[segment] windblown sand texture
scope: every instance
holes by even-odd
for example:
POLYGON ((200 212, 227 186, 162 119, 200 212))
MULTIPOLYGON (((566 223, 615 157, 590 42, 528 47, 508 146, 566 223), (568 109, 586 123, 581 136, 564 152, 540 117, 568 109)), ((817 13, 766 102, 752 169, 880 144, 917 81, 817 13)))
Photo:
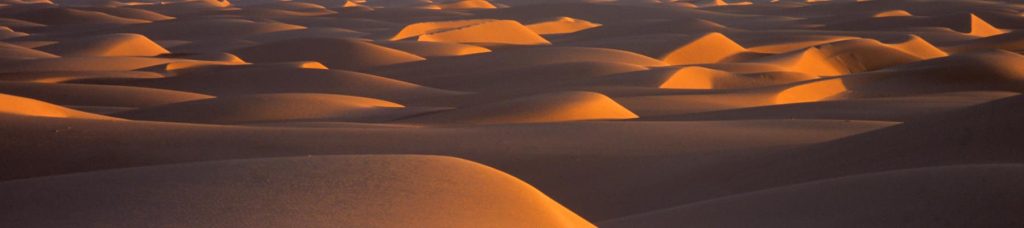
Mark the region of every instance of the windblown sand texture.
POLYGON ((1024 10, 1024 2, 1013 0, 235 0, 0 0, 0 227, 816 227, 1024 227, 1024 10))

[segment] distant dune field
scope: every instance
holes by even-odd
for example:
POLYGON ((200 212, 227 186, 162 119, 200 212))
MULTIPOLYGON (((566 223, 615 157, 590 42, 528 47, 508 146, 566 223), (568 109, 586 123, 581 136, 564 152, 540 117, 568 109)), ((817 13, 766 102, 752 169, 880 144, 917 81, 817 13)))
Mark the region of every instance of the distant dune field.
POLYGON ((1024 2, 1013 0, 217 0, 0 0, 0 227, 783 227, 1024 227, 1024 48, 1024 2))

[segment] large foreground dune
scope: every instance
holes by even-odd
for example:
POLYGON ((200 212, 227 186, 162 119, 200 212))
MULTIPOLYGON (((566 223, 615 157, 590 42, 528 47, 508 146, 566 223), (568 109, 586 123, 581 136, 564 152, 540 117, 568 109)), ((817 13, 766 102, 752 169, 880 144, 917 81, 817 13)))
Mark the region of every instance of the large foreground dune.
POLYGON ((1017 0, 885 0, 25 0, 0 0, 0 227, 964 227, 1024 227, 1024 117, 1024 6, 1017 0))

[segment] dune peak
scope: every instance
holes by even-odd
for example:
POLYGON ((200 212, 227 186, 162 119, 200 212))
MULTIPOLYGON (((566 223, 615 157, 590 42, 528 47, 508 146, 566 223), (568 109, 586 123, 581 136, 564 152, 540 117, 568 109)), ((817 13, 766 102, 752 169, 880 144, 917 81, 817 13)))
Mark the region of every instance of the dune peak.
POLYGON ((726 58, 747 50, 721 33, 714 32, 702 35, 677 48, 669 53, 661 57, 661 60, 669 64, 674 65, 705 64, 708 63, 716 63, 726 58))

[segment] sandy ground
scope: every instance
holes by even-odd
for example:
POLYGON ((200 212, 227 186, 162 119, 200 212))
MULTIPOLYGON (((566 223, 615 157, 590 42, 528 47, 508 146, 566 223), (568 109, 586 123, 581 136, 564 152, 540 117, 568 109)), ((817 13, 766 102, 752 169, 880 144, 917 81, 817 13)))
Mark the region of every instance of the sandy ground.
POLYGON ((290 0, 0 0, 0 227, 1024 227, 1024 95, 1024 2, 1006 0, 723 1, 719 0, 290 0))

